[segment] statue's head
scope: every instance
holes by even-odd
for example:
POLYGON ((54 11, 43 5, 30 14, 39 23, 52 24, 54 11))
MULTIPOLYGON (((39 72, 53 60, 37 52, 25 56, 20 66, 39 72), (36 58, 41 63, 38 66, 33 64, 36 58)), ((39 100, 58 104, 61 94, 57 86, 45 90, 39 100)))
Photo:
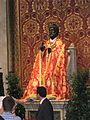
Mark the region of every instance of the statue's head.
POLYGON ((59 28, 57 24, 53 23, 50 23, 49 26, 49 36, 52 40, 53 39, 58 36, 59 32, 59 28))

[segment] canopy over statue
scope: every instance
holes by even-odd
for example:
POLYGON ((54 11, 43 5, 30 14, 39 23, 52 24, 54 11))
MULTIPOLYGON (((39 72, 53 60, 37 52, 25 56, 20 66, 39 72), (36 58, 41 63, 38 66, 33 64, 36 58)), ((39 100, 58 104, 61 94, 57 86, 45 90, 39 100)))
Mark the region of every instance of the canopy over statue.
POLYGON ((24 93, 23 98, 27 99, 28 98, 32 98, 36 96, 36 92, 37 86, 41 86, 41 85, 46 87, 47 91, 47 97, 52 98, 58 99, 60 100, 67 99, 68 97, 68 90, 69 92, 68 85, 66 79, 66 56, 65 45, 62 40, 58 38, 59 30, 59 28, 56 23, 55 25, 54 23, 49 25, 49 33, 50 39, 45 42, 47 43, 42 43, 42 44, 38 53, 35 60, 32 73, 30 77, 30 79, 26 89, 24 93))

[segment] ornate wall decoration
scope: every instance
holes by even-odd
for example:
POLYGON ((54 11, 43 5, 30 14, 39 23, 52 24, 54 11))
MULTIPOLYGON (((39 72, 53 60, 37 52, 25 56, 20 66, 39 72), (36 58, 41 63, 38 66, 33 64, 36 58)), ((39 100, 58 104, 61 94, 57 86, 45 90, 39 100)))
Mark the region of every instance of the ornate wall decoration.
POLYGON ((26 24, 23 24, 23 31, 24 35, 33 36, 36 34, 38 30, 38 26, 37 21, 35 21, 31 19, 29 19, 29 20, 24 23, 26 24))
POLYGON ((20 7, 21 5, 20 10, 21 15, 26 14, 24 13, 28 12, 28 2, 25 1, 25 0, 21 0, 23 1, 20 1, 20 7))
POLYGON ((53 0, 53 5, 57 10, 62 11, 66 9, 69 4, 69 0, 53 0))
POLYGON ((60 26, 60 20, 56 17, 48 17, 45 21, 43 25, 44 31, 48 33, 49 32, 48 29, 48 25, 51 23, 57 23, 58 26, 60 26))
POLYGON ((76 32, 77 32, 81 29, 82 29, 83 22, 80 16, 78 16, 74 14, 73 14, 67 18, 64 25, 65 25, 65 30, 73 33, 76 32))
MULTIPOLYGON (((50 22, 54 22, 58 24, 60 27, 60 35, 65 43, 66 45, 66 49, 73 42, 77 50, 77 62, 78 68, 82 69, 86 67, 90 68, 90 22, 90 11, 89 13, 90 8, 90 4, 89 0, 16 0, 18 1, 17 3, 18 9, 16 9, 18 14, 16 14, 16 15, 18 19, 18 31, 19 37, 17 43, 15 43, 17 47, 17 51, 19 47, 19 52, 17 58, 15 62, 16 64, 15 69, 17 69, 17 73, 20 75, 21 81, 22 86, 25 88, 27 84, 32 71, 33 67, 34 60, 42 42, 48 39, 48 31, 47 27, 50 22), (20 65, 17 64, 19 63, 20 65), (86 60, 87 58, 87 62, 86 60)), ((17 33, 17 28, 16 31, 17 33)))
POLYGON ((86 8, 90 5, 90 1, 88 0, 76 0, 76 5, 80 6, 80 8, 84 8, 85 9, 86 8))
POLYGON ((90 15, 87 19, 87 25, 89 29, 90 27, 90 15))
POLYGON ((38 13, 36 14, 39 14, 45 12, 48 7, 48 2, 49 4, 48 0, 33 0, 32 5, 33 10, 36 12, 38 13))
POLYGON ((78 53, 77 60, 77 61, 81 69, 83 67, 84 68, 88 68, 89 65, 90 67, 90 38, 88 37, 84 37, 84 38, 80 40, 77 44, 77 50, 78 48, 77 55, 78 53))

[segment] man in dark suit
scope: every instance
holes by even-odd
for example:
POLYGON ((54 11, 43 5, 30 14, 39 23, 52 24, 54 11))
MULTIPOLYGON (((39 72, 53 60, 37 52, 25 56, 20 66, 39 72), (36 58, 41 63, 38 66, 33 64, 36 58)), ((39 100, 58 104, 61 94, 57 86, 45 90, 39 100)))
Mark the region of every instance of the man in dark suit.
POLYGON ((53 108, 50 102, 46 97, 46 88, 42 86, 38 87, 37 88, 37 97, 40 101, 40 103, 37 114, 36 119, 39 120, 54 120, 54 117, 53 108))

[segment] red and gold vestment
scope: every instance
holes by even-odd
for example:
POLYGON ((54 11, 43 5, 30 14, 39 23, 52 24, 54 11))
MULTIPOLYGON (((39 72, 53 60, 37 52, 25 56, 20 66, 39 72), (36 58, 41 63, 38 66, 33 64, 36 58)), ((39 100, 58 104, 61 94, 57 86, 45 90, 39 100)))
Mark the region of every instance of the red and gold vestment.
POLYGON ((47 90, 47 96, 50 98, 55 98, 60 100, 67 99, 68 91, 68 86, 66 80, 66 56, 65 45, 62 41, 61 39, 57 38, 54 42, 50 42, 50 40, 48 40, 45 44, 45 48, 44 52, 39 51, 36 57, 34 64, 32 73, 27 87, 24 93, 23 98, 31 98, 36 96, 36 92, 37 86, 45 86, 47 90), (48 53, 48 48, 51 48, 51 53, 48 53))

